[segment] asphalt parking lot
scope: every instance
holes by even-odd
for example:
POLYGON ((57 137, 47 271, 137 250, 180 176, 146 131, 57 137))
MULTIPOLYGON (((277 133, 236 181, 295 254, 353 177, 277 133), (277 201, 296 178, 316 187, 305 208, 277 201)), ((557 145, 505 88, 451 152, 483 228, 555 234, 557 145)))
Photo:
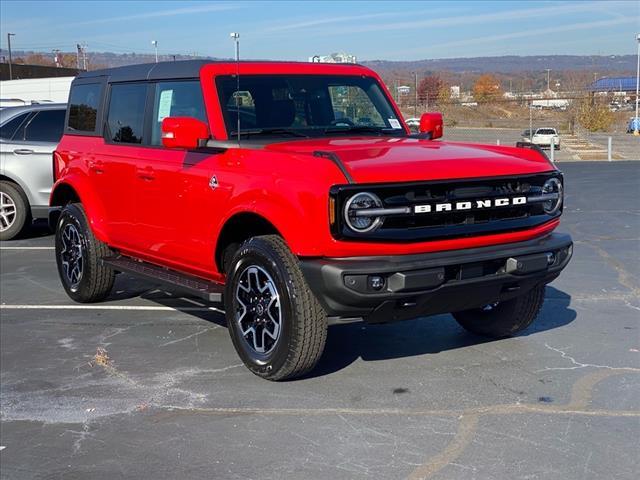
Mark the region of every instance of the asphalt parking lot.
POLYGON ((573 234, 575 255, 565 273, 548 287, 545 305, 537 323, 515 338, 491 342, 463 331, 448 314, 377 327, 355 324, 332 327, 324 356, 316 372, 302 380, 273 384, 251 375, 240 363, 226 331, 222 314, 193 300, 169 295, 153 285, 120 274, 110 300, 98 305, 73 305, 58 283, 50 236, 41 228, 30 238, 0 244, 0 413, 1 477, 7 479, 226 478, 297 479, 424 478, 447 479, 636 479, 640 471, 640 202, 640 162, 561 164, 566 176, 566 208, 561 230, 573 234))

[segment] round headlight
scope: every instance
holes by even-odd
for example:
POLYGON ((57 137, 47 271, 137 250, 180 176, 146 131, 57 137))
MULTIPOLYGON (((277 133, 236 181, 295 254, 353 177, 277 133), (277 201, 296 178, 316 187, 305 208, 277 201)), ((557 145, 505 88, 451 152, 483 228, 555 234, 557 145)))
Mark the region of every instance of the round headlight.
POLYGON ((345 221, 351 230, 360 233, 364 233, 372 231, 379 227, 383 221, 382 217, 371 214, 366 210, 373 209, 377 209, 382 208, 382 202, 376 195, 366 192, 362 192, 354 195, 346 202, 344 212, 345 221))
POLYGON ((544 212, 550 215, 557 213, 561 207, 563 202, 563 189, 561 181, 557 178, 548 179, 543 186, 542 191, 543 195, 549 195, 551 198, 543 203, 544 212))

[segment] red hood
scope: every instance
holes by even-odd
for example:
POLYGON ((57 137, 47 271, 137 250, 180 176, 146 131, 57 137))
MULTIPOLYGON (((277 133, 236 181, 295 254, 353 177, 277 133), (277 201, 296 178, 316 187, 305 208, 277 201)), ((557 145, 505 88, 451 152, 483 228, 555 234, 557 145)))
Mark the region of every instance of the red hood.
POLYGON ((402 182, 459 178, 471 178, 540 173, 553 170, 553 166, 536 151, 511 147, 505 147, 422 140, 411 138, 402 138, 358 137, 356 138, 335 138, 302 140, 270 144, 264 148, 273 151, 310 154, 316 151, 334 152, 341 160, 356 183, 402 182))

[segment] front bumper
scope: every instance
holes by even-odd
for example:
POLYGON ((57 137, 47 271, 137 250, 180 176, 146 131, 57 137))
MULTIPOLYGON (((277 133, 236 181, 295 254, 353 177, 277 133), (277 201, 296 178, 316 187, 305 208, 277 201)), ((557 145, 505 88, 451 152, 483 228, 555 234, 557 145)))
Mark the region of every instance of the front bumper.
POLYGON ((545 237, 524 242, 471 249, 411 255, 341 258, 301 259, 301 267, 308 284, 334 323, 362 317, 368 323, 381 323, 470 309, 513 298, 526 292, 537 285, 549 283, 559 275, 571 258, 573 245, 569 235, 553 233, 545 237))

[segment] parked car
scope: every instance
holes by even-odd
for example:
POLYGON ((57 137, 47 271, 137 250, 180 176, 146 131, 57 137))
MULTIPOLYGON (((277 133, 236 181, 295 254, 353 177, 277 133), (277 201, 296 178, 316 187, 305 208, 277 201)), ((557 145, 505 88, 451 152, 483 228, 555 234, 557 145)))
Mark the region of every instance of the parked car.
POLYGON ((66 110, 66 104, 54 104, 48 103, 16 107, 10 107, 0 110, 0 240, 9 240, 17 236, 35 219, 48 217, 49 195, 53 184, 52 155, 63 133, 66 110))
POLYGON ((634 131, 639 130, 640 132, 640 117, 631 117, 629 120, 627 127, 626 133, 634 133, 634 131))
POLYGON ((552 141, 556 150, 560 150, 560 138, 556 128, 537 128, 532 131, 528 129, 522 133, 522 142, 532 143, 542 148, 551 148, 552 141))
POLYGON ((558 276, 573 254, 571 237, 554 232, 563 209, 563 176, 540 150, 431 141, 442 136, 442 115, 423 114, 419 135, 411 133, 378 75, 366 67, 350 64, 185 61, 133 66, 81 73, 72 85, 65 133, 53 156, 55 184, 51 196, 50 222, 56 229, 55 254, 62 287, 77 302, 97 302, 109 296, 117 271, 139 275, 223 304, 231 339, 241 359, 253 373, 269 380, 291 379, 311 371, 323 352, 328 324, 361 320, 378 324, 448 312, 467 330, 485 336, 506 337, 529 327, 541 309, 546 284, 558 276), (254 113, 249 117, 237 108, 239 92, 247 92, 241 109, 254 113))
POLYGON ((420 124, 420 118, 413 117, 411 118, 405 119, 405 122, 408 127, 413 131, 418 131, 420 124))

